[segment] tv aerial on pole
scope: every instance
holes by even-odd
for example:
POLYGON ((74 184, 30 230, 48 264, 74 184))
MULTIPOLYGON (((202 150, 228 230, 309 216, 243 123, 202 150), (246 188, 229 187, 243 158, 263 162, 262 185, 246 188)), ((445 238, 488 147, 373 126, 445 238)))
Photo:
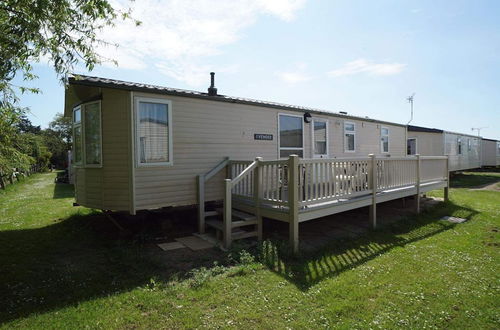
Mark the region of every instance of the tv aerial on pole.
POLYGON ((479 127, 477 128, 471 128, 471 131, 477 130, 478 134, 478 137, 480 137, 480 133, 482 129, 489 128, 487 127, 479 127))
POLYGON ((412 94, 412 95, 407 98, 407 100, 410 104, 411 108, 411 117, 407 124, 408 125, 413 119, 413 109, 414 99, 415 93, 412 94))

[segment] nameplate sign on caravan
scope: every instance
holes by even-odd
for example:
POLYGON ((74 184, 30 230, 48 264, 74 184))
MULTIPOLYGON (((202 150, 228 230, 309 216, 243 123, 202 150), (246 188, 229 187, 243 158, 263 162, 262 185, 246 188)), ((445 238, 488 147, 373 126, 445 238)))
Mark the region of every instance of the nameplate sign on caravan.
POLYGON ((254 140, 259 140, 272 141, 273 139, 273 135, 271 134, 254 134, 254 140))

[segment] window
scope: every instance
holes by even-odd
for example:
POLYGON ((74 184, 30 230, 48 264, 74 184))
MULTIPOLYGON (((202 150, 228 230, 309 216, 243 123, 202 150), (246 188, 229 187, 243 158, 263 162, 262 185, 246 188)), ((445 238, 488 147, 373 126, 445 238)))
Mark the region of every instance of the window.
POLYGON ((461 155, 462 153, 462 142, 461 138, 458 138, 457 140, 457 144, 458 154, 461 155))
POLYGON ((344 122, 344 151, 347 152, 355 152, 355 141, 356 143, 355 136, 355 124, 350 122, 344 122))
POLYGON ((298 155, 299 157, 303 157, 303 120, 302 116, 287 115, 279 114, 279 150, 280 158, 284 158, 294 154, 298 155))
POLYGON ((313 121, 313 144, 314 156, 326 156, 328 152, 328 137, 327 120, 315 119, 313 121))
POLYGON ((172 123, 171 102, 167 100, 147 98, 136 98, 135 109, 136 113, 135 116, 136 124, 135 128, 136 140, 136 155, 138 165, 142 166, 155 165, 171 165, 173 155, 171 121, 172 123))
POLYGON ((409 138, 407 141, 407 155, 416 155, 417 151, 417 139, 415 138, 409 138))
POLYGON ((388 153, 389 151, 389 128, 385 127, 381 127, 381 152, 384 153, 388 153))
POLYGON ((85 144, 84 148, 85 152, 85 165, 101 165, 101 123, 100 102, 95 102, 88 104, 84 105, 84 136, 85 144))
POLYGON ((73 160, 75 164, 82 164, 82 139, 81 116, 81 108, 80 106, 73 109, 73 134, 74 138, 73 145, 73 160))
POLYGON ((468 139, 467 142, 468 147, 468 151, 471 151, 472 149, 472 144, 470 139, 468 139))
POLYGON ((102 163, 102 152, 101 148, 102 144, 101 137, 101 105, 100 101, 95 101, 93 102, 85 103, 73 109, 73 134, 74 138, 73 147, 74 162, 77 166, 83 164, 87 167, 99 167, 102 163))

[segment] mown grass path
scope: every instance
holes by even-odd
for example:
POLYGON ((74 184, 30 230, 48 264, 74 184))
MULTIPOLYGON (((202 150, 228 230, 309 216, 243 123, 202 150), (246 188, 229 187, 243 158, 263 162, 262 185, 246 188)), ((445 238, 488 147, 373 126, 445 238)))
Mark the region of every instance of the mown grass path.
POLYGON ((473 185, 490 183, 500 180, 499 173, 482 173, 459 176, 451 193, 451 202, 442 204, 418 217, 412 217, 357 239, 335 241, 320 251, 294 259, 282 255, 268 244, 261 253, 261 262, 214 270, 200 270, 190 279, 177 276, 159 259, 147 252, 144 246, 128 241, 101 235, 99 229, 106 220, 97 212, 72 206, 72 188, 68 185, 53 185, 55 174, 38 174, 0 193, 0 327, 15 328, 217 328, 457 328, 499 329, 500 325, 500 191, 470 190, 473 185), (469 218, 467 223, 455 225, 438 220, 443 214, 469 218))

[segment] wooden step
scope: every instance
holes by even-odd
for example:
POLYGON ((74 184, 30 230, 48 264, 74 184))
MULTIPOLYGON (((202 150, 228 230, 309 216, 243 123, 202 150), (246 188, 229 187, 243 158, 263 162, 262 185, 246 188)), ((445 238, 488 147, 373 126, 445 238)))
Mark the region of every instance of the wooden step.
MULTIPOLYGON (((244 226, 252 225, 256 225, 257 223, 257 219, 253 219, 255 220, 243 220, 233 221, 232 224, 232 228, 236 228, 244 226)), ((214 219, 212 220, 208 220, 204 223, 207 225, 219 230, 223 231, 223 220, 214 219)))
POLYGON ((240 231, 240 232, 232 234, 232 240, 237 240, 246 238, 251 237, 256 237, 258 236, 258 232, 256 231, 240 231))
POLYGON ((205 217, 210 217, 219 215, 220 214, 216 211, 205 211, 205 217))
MULTIPOLYGON (((248 221, 255 220, 256 218, 256 216, 248 213, 233 209, 231 210, 233 218, 236 218, 241 220, 248 221)), ((217 208, 216 211, 217 212, 221 215, 223 215, 223 209, 221 208, 217 208)))

